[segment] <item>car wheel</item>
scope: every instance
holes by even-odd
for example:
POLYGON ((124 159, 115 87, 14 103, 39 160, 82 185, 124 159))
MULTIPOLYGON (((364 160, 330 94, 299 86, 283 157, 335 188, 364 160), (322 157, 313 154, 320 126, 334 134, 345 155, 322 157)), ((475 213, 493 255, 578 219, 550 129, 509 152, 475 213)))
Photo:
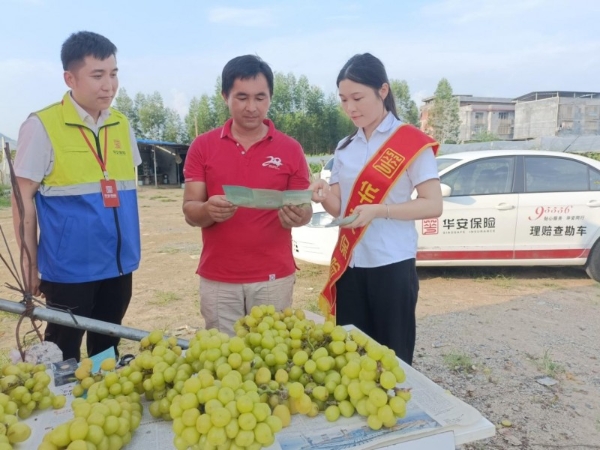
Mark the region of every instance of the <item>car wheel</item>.
POLYGON ((590 278, 600 283, 600 242, 596 242, 593 247, 588 258, 585 268, 586 272, 590 278))

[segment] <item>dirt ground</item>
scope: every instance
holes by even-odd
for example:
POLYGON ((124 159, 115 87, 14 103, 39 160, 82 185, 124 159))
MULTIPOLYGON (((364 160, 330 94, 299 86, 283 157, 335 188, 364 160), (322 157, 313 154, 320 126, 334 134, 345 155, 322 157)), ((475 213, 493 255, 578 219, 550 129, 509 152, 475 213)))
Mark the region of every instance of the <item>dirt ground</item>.
MULTIPOLYGON (((464 446, 468 449, 509 449, 600 448, 600 285, 589 279, 583 270, 576 268, 419 268, 421 284, 418 308, 418 331, 415 367, 437 383, 477 409, 498 427, 495 438, 464 446)), ((135 273, 133 298, 124 325, 148 330, 162 328, 183 338, 189 338, 203 323, 199 311, 197 267, 200 251, 200 231, 185 224, 181 211, 182 190, 144 187, 139 191, 143 257, 140 269, 135 273)), ((316 297, 326 279, 326 267, 299 262, 293 306, 317 312, 316 297)), ((15 344, 14 332, 16 318, 0 311, 0 360, 15 344)), ((0 208, 0 223, 15 255, 16 247, 12 230, 10 210, 0 208)), ((4 287, 4 281, 11 281, 3 265, 0 269, 0 299, 21 300, 14 292, 4 287)), ((135 343, 124 341, 124 350, 135 350, 135 343)), ((1 253, 6 256, 7 252, 2 244, 1 253)))

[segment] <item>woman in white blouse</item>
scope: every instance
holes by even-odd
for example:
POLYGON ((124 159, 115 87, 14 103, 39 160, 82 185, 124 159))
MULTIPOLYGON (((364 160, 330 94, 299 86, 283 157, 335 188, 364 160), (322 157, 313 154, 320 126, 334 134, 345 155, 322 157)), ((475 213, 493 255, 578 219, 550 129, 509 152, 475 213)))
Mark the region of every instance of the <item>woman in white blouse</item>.
MULTIPOLYGON (((382 344, 386 345, 408 364, 412 363, 416 332, 415 312, 419 286, 415 264, 417 248, 417 235, 414 220, 437 217, 442 214, 442 197, 433 147, 437 149, 437 143, 413 127, 405 127, 410 136, 430 142, 406 158, 410 165, 398 168, 397 174, 386 189, 374 189, 363 169, 372 163, 389 144, 388 140, 401 126, 385 69, 381 61, 369 53, 354 55, 344 66, 336 80, 343 109, 357 127, 356 131, 338 144, 329 184, 322 179, 312 184, 313 201, 322 203, 325 210, 335 217, 356 215, 355 219, 345 227, 356 231, 347 236, 359 235, 364 226, 364 232, 347 257, 347 267, 335 282, 334 297, 337 324, 353 324, 382 344), (375 197, 379 190, 387 192, 378 202, 375 197), (352 198, 358 195, 363 199, 352 203, 352 198), (417 193, 416 199, 410 198, 415 188, 417 193), (371 187, 370 193, 362 188, 371 187)), ((396 137, 400 154, 404 151, 401 138, 396 137)), ((396 157, 396 164, 404 158, 396 157)), ((340 244, 343 252, 345 243, 340 244)))

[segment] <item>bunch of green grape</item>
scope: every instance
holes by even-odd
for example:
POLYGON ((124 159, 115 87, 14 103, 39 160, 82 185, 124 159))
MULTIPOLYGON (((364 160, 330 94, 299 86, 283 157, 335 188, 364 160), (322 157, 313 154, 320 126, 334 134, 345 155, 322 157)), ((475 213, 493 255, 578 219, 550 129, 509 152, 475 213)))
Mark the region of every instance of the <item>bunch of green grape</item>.
POLYGON ((18 409, 17 403, 11 400, 9 396, 3 393, 0 393, 0 450, 12 450, 12 444, 23 442, 28 439, 31 433, 30 427, 26 424, 19 422, 19 418, 16 414, 18 409))
POLYGON ((121 372, 132 381, 137 392, 144 394, 146 399, 151 402, 149 410, 154 417, 170 420, 169 409, 173 398, 181 392, 184 382, 192 375, 193 369, 181 355, 182 351, 180 347, 176 345, 176 338, 165 338, 161 330, 155 330, 148 335, 147 342, 142 342, 141 348, 142 352, 121 372))
MULTIPOLYGON (((272 306, 261 305, 253 308, 250 313, 235 324, 236 335, 232 337, 215 329, 197 331, 184 355, 174 338, 166 338, 161 331, 155 330, 142 340, 139 355, 127 366, 115 372, 114 360, 104 361, 100 373, 92 374, 91 363, 84 360, 76 375, 80 382, 77 394, 87 393, 87 401, 93 404, 124 396, 137 405, 142 394, 150 402, 149 411, 152 416, 173 421, 174 444, 177 449, 249 448, 256 449, 270 445, 281 428, 290 425, 293 414, 304 414, 312 418, 322 412, 328 421, 359 414, 365 417, 368 425, 375 430, 393 425, 406 414, 406 403, 410 398, 410 391, 398 387, 406 378, 393 351, 371 339, 356 329, 349 331, 329 321, 319 324, 306 318, 303 311, 289 309, 279 312, 272 306)), ((126 433, 120 437, 124 443, 130 436, 126 433)), ((140 423, 136 422, 130 423, 131 431, 140 423)))
POLYGON ((75 399, 72 403, 74 418, 65 423, 59 425, 45 435, 37 450, 85 450, 96 449, 119 450, 131 441, 133 431, 139 426, 142 414, 142 408, 139 394, 134 392, 128 395, 120 395, 114 398, 107 398, 97 401, 90 396, 86 399, 81 398, 75 399))
POLYGON ((15 414, 21 419, 26 419, 36 410, 44 410, 52 407, 57 410, 65 405, 66 399, 64 395, 56 395, 50 391, 51 376, 46 373, 46 366, 43 364, 34 365, 26 362, 20 362, 15 364, 7 364, 0 368, 0 393, 8 395, 10 401, 16 403, 17 410, 8 413, 15 414))
MULTIPOLYGON (((292 415, 298 413, 314 416, 323 411, 327 420, 336 421, 340 416, 351 417, 355 412, 366 417, 368 425, 374 430, 395 425, 398 419, 406 415, 406 403, 410 398, 410 391, 396 386, 405 381, 405 375, 393 351, 371 339, 355 328, 349 332, 329 321, 319 324, 306 319, 302 311, 291 311, 275 312, 266 307, 254 307, 250 314, 237 322, 235 328, 237 336, 243 336, 247 345, 251 347, 257 356, 264 357, 264 365, 279 385, 275 395, 267 400, 272 407, 287 408, 292 415)), ((265 372, 262 380, 271 381, 265 372)))
POLYGON ((208 369, 202 369, 196 376, 188 379, 184 384, 182 394, 174 399, 170 409, 170 414, 173 418, 174 444, 178 450, 184 450, 190 447, 203 449, 224 448, 236 450, 245 448, 258 450, 264 446, 271 446, 275 439, 275 435, 283 426, 282 420, 277 415, 273 415, 268 404, 261 401, 257 384, 251 380, 244 381, 239 371, 231 370, 220 379, 216 379, 208 369))

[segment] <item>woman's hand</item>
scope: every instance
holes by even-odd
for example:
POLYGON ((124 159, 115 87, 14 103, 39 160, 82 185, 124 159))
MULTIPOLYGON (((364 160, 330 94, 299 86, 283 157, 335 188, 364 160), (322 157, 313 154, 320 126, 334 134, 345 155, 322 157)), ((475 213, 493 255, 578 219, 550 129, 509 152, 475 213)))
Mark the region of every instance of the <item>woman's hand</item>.
POLYGON ((357 214, 358 216, 354 221, 347 225, 342 228, 359 228, 367 226, 374 218, 385 217, 385 210, 386 206, 381 204, 375 204, 373 205, 359 205, 353 210, 352 214, 357 214))
POLYGON ((313 191, 312 196, 312 201, 317 203, 321 203, 325 201, 327 197, 331 190, 331 188, 327 182, 323 179, 319 179, 310 185, 309 189, 313 191))

